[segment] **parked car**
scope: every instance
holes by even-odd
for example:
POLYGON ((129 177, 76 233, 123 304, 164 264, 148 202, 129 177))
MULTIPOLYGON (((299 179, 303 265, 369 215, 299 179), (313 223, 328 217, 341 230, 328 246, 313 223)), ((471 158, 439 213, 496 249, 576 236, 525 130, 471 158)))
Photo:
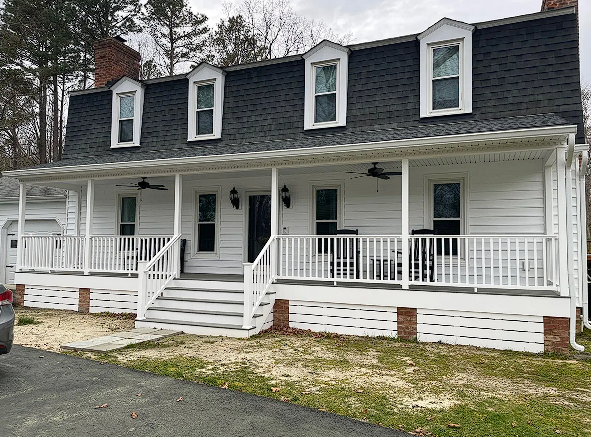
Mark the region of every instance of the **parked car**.
POLYGON ((15 318, 15 314, 12 306, 13 294, 11 290, 7 289, 0 284, 0 354, 5 354, 10 352, 13 342, 13 331, 15 318))

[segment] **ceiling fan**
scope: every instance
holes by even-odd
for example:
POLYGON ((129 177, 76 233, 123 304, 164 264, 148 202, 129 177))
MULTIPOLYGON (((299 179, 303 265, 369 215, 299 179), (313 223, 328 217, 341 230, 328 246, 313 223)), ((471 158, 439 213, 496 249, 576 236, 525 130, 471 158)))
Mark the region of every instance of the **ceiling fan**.
POLYGON ((379 192, 378 183, 378 179, 386 180, 390 179, 390 176, 398 176, 402 175, 402 171, 385 172, 383 168, 377 166, 379 162, 372 162, 373 166, 368 169, 366 173, 352 172, 347 173, 352 173, 360 175, 351 179, 353 179, 365 176, 376 177, 376 191, 379 192))
POLYGON ((115 185, 119 187, 136 188, 139 190, 148 189, 164 190, 168 190, 164 185, 156 184, 150 184, 147 180, 146 182, 147 177, 142 177, 140 181, 135 184, 119 185, 115 185))
POLYGON ((397 176, 402 175, 402 171, 385 172, 383 168, 377 167, 378 162, 372 162, 373 166, 368 169, 366 173, 350 172, 347 173, 352 173, 362 175, 358 177, 365 176, 369 176, 374 177, 385 180, 390 179, 390 176, 397 176))

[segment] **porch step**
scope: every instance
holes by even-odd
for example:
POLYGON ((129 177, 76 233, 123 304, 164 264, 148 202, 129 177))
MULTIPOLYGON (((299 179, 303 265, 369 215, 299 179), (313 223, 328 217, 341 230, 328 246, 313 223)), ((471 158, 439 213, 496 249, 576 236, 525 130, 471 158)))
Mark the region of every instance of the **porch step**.
MULTIPOLYGON (((206 298, 185 297, 169 296, 161 296, 154 302, 154 307, 163 308, 171 308, 197 310, 236 312, 242 313, 244 304, 241 294, 234 296, 230 296, 235 299, 228 299, 226 295, 220 298, 219 293, 210 293, 206 298)), ((261 306, 269 305, 269 302, 262 302, 261 306)))
MULTIPOLYGON (((200 309, 174 308, 165 308, 154 305, 149 308, 146 312, 146 317, 160 320, 165 319, 199 324, 202 323, 212 323, 238 325, 242 325, 243 316, 243 312, 233 311, 227 311, 200 309)), ((255 319, 262 316, 262 312, 257 312, 252 319, 255 319)))
POLYGON ((243 282, 233 281, 212 280, 198 279, 185 279, 181 278, 179 279, 174 279, 171 283, 168 288, 196 289, 207 290, 218 290, 239 291, 243 292, 244 288, 243 282))
MULTIPOLYGON (((243 301, 244 290, 227 290, 207 289, 199 288, 177 287, 168 287, 163 291, 162 296, 168 298, 187 298, 199 300, 202 299, 206 300, 229 301, 243 301)), ((270 292, 267 294, 275 294, 270 292)))
POLYGON ((246 338, 256 332, 254 328, 248 330, 243 328, 242 325, 218 323, 204 322, 197 323, 193 322, 156 318, 148 318, 134 322, 137 327, 145 327, 161 329, 173 329, 190 334, 214 336, 222 336, 242 338, 246 338))

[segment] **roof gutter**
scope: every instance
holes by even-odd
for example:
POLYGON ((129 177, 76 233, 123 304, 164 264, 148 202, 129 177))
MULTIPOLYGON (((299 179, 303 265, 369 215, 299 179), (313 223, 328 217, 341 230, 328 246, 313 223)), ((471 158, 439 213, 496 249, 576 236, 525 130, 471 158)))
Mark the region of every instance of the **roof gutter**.
MULTIPOLYGON (((178 166, 210 165, 219 164, 254 162, 258 163, 259 167, 264 166, 263 160, 288 160, 293 158, 338 156, 344 153, 403 150, 414 148, 419 150, 437 146, 469 144, 477 142, 498 141, 510 141, 559 136, 566 136, 577 133, 577 125, 559 126, 477 133, 385 141, 368 143, 362 143, 293 149, 243 153, 148 160, 95 164, 15 170, 3 172, 4 176, 16 178, 24 182, 28 180, 41 180, 46 177, 65 176, 88 179, 91 172, 99 175, 110 171, 159 169, 163 167, 170 167, 182 173, 178 166)), ((289 161, 282 164, 273 164, 279 166, 290 166, 289 161)))

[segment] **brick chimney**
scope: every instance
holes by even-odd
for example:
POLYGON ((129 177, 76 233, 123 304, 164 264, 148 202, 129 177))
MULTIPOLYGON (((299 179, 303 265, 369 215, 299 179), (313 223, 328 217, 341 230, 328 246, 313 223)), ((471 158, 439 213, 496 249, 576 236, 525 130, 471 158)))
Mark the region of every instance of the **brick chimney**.
POLYGON ((116 80, 124 76, 139 80, 140 64, 141 56, 137 51, 124 44, 125 40, 119 36, 114 38, 110 37, 97 40, 94 44, 95 76, 95 87, 101 87, 111 80, 116 80))
POLYGON ((542 3, 541 12, 554 9, 559 9, 569 7, 575 7, 576 12, 578 13, 578 0, 543 0, 542 3))

